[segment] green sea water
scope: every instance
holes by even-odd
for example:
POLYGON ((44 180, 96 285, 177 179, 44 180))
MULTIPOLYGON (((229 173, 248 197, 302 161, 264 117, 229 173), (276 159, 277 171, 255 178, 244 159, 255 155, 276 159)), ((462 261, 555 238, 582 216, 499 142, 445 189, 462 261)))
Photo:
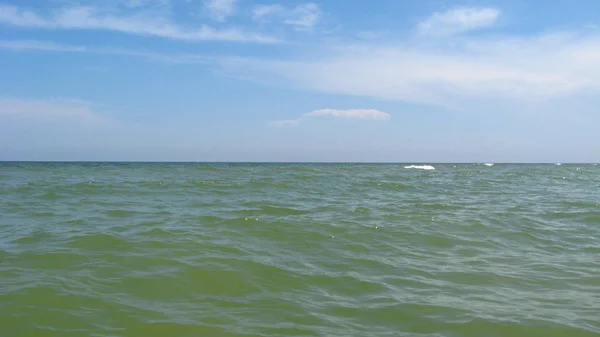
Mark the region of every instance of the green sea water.
POLYGON ((131 337, 254 336, 533 336, 554 337, 600 336, 600 167, 592 164, 537 165, 527 164, 433 164, 433 171, 404 164, 228 164, 180 163, 0 163, 0 337, 61 336, 131 337))

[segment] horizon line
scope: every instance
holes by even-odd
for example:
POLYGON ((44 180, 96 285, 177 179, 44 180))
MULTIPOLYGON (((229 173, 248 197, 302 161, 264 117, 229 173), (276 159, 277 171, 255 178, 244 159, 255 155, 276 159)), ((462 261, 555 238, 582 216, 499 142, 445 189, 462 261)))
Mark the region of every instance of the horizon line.
POLYGON ((199 161, 175 160, 171 161, 167 160, 160 161, 154 160, 0 160, 0 163, 178 163, 211 164, 300 164, 484 164, 488 163, 497 164, 597 164, 600 162, 583 161, 579 162, 545 161, 534 161, 530 162, 512 161, 199 161))

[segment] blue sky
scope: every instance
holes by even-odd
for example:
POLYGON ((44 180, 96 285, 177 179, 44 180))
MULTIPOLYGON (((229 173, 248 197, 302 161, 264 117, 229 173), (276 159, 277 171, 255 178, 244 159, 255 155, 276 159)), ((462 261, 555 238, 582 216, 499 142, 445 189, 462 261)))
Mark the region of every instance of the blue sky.
POLYGON ((474 1, 334 0, 314 1, 190 0, 0 0, 0 160, 129 160, 170 161, 324 161, 453 162, 470 161, 519 162, 600 162, 600 2, 595 0, 567 1, 474 1))

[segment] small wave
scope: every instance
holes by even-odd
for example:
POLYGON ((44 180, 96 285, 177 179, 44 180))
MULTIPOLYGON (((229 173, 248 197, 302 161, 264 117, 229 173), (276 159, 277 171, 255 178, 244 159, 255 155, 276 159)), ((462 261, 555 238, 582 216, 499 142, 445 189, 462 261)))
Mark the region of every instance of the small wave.
POLYGON ((298 215, 308 214, 311 212, 307 210, 293 208, 289 207, 279 206, 261 206, 258 208, 247 208, 239 210, 233 211, 231 212, 243 215, 244 217, 248 216, 253 217, 258 214, 263 215, 281 216, 298 215))
POLYGON ((195 170, 198 171, 221 171, 222 169, 222 168, 214 166, 208 166, 200 164, 202 165, 195 167, 195 170))
POLYGON ((224 184, 224 182, 217 180, 190 180, 190 183, 193 184, 204 184, 208 185, 213 184, 224 184))
MULTIPOLYGON (((378 188, 393 190, 400 190, 410 188, 410 186, 408 185, 403 184, 394 182, 384 182, 380 183, 377 183, 378 188)), ((364 184, 363 186, 368 187, 373 185, 364 184)))
POLYGON ((494 166, 494 163, 484 163, 485 166, 494 166))
POLYGON ((430 170, 435 170, 435 167, 434 167, 430 165, 411 165, 409 166, 405 166, 404 168, 409 169, 413 169, 430 170))
POLYGON ((105 211, 104 214, 111 217, 129 217, 134 216, 134 215, 139 212, 129 210, 119 209, 112 209, 105 211))

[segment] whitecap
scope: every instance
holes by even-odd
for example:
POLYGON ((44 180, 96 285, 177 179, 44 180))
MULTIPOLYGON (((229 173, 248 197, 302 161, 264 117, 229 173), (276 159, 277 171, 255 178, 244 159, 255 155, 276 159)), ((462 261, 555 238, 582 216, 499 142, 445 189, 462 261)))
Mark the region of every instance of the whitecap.
POLYGON ((494 163, 484 163, 485 166, 494 166, 494 163))
POLYGON ((435 167, 434 167, 430 165, 411 165, 409 166, 405 166, 404 168, 409 169, 413 169, 430 170, 435 170, 435 167))

